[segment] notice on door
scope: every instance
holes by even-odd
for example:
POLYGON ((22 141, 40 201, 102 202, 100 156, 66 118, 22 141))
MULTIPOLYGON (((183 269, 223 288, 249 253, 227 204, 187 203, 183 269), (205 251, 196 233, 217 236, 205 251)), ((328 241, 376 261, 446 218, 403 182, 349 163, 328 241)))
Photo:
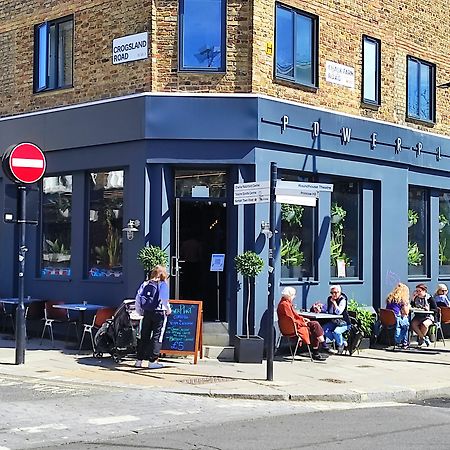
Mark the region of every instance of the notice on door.
POLYGON ((224 264, 225 254, 212 254, 211 258, 210 271, 213 272, 222 272, 224 269, 224 264))

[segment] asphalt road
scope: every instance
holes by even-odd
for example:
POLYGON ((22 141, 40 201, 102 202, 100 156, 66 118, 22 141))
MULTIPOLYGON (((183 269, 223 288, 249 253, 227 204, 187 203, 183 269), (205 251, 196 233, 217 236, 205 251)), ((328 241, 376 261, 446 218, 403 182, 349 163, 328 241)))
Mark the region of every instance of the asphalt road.
POLYGON ((419 448, 447 449, 450 438, 450 403, 446 400, 433 400, 414 405, 383 404, 379 405, 358 405, 330 403, 273 402, 221 399, 171 394, 144 389, 130 390, 85 384, 0 376, 0 450, 11 449, 172 449, 188 450, 199 449, 243 450, 260 449, 326 449, 343 448, 347 449, 378 448, 394 449, 419 448))

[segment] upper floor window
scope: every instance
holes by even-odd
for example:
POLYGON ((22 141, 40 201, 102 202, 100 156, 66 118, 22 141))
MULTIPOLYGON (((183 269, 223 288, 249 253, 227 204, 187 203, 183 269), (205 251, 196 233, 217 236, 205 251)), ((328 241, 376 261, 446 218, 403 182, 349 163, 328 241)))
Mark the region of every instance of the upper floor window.
POLYGON ((431 122, 435 122, 435 65, 408 56, 407 61, 407 117, 431 122))
POLYGON ((226 9, 226 0, 180 0, 179 12, 180 16, 179 21, 179 64, 180 70, 225 71, 226 40, 225 35, 226 9))
POLYGON ((362 101, 365 103, 376 105, 380 105, 381 101, 381 44, 379 40, 367 36, 363 36, 363 52, 362 101))
POLYGON ((318 83, 318 17, 283 6, 277 4, 276 9, 276 26, 275 73, 276 77, 295 82, 303 85, 316 87, 318 83))
POLYGON ((72 86, 73 80, 73 16, 43 23, 35 27, 35 50, 34 73, 34 88, 35 92, 50 90, 72 86))

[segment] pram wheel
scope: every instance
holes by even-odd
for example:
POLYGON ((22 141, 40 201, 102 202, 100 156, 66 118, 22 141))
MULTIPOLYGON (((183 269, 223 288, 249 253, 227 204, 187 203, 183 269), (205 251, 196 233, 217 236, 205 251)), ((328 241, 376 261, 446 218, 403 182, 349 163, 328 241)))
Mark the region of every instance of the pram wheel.
POLYGON ((113 360, 115 363, 119 363, 121 360, 120 356, 116 353, 115 352, 112 356, 113 360))

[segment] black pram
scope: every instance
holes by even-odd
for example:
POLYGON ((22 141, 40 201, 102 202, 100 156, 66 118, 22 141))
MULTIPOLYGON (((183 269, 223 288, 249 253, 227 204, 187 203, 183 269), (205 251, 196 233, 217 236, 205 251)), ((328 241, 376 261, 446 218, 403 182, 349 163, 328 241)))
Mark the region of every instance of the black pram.
POLYGON ((112 318, 107 320, 96 333, 94 340, 95 347, 94 350, 94 357, 102 357, 104 353, 109 353, 115 362, 120 362, 121 358, 129 354, 134 354, 136 351, 136 329, 130 317, 130 313, 134 310, 134 300, 124 300, 117 310, 112 318))

